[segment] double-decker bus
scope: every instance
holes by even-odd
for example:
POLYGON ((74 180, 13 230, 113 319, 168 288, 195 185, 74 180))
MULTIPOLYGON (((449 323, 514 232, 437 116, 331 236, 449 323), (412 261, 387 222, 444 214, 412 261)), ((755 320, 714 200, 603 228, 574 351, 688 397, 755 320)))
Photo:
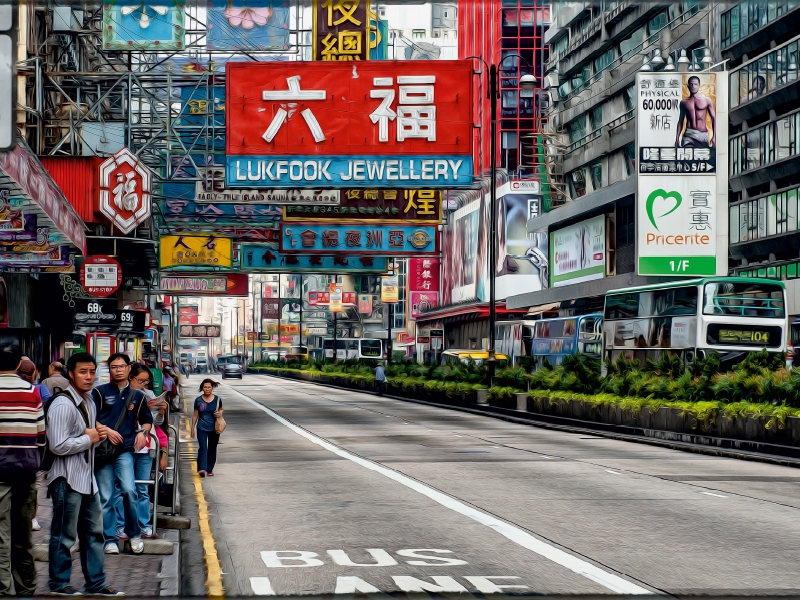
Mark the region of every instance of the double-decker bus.
POLYGON ((666 352, 689 363, 696 357, 702 358, 710 351, 719 352, 724 370, 742 360, 748 352, 765 349, 772 353, 785 352, 788 339, 785 287, 781 282, 767 279, 726 277, 704 278, 609 291, 605 299, 603 334, 603 357, 614 361, 621 355, 644 362, 647 358, 658 360, 666 352))
POLYGON ((508 321, 498 323, 496 329, 496 351, 503 353, 515 364, 521 356, 533 356, 537 358, 535 368, 541 368, 545 363, 545 358, 552 367, 562 363, 565 356, 581 353, 600 358, 602 350, 602 314, 590 314, 577 316, 536 320, 508 321))
MULTIPOLYGON (((386 343, 380 339, 358 338, 336 338, 336 360, 371 358, 381 359, 386 349, 386 343)), ((334 359, 334 338, 325 338, 323 341, 324 354, 326 358, 334 359)))

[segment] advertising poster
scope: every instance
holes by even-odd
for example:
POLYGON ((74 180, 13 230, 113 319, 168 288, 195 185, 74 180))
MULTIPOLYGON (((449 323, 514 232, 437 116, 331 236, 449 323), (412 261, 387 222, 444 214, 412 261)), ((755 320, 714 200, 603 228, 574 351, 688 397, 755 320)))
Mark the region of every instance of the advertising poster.
POLYGON ((399 300, 399 277, 396 275, 390 275, 381 277, 381 299, 382 303, 397 303, 399 300))
POLYGON ((603 278, 606 271, 606 247, 605 216, 601 215, 593 218, 556 231, 551 232, 550 253, 553 258, 552 285, 556 287, 603 278))
POLYGON ((266 298, 262 298, 262 319, 269 319, 276 320, 281 318, 281 303, 280 299, 266 298))
POLYGON ((637 131, 636 135, 638 166, 637 205, 637 272, 641 275, 666 276, 692 276, 715 275, 722 269, 727 270, 727 261, 721 260, 718 268, 718 255, 727 254, 727 181, 727 167, 725 159, 717 161, 718 149, 723 148, 722 157, 727 153, 727 75, 723 73, 674 73, 638 73, 636 79, 637 101, 637 131))
POLYGON ((358 294, 358 310, 359 314, 372 314, 373 310, 373 299, 372 295, 368 294, 358 294))
POLYGON ((441 271, 442 279, 442 304, 446 305, 478 297, 476 288, 479 233, 482 200, 478 199, 455 211, 448 219, 448 223, 444 226, 442 244, 448 251, 443 254, 441 271))
POLYGON ((342 298, 343 291, 340 284, 332 283, 331 282, 329 290, 329 310, 332 312, 343 312, 343 296, 342 298))

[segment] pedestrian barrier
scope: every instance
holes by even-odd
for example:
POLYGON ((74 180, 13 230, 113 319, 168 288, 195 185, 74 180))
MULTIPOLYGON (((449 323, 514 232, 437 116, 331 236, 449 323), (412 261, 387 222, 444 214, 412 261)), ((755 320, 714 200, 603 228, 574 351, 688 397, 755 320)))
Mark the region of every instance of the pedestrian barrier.
POLYGON ((149 435, 154 444, 151 443, 151 448, 149 453, 153 461, 153 465, 151 468, 151 473, 152 479, 140 480, 135 480, 135 484, 140 485, 147 485, 152 487, 152 492, 150 496, 152 500, 152 507, 150 524, 153 532, 156 532, 157 512, 157 504, 160 476, 160 459, 163 452, 156 435, 150 432, 149 435))

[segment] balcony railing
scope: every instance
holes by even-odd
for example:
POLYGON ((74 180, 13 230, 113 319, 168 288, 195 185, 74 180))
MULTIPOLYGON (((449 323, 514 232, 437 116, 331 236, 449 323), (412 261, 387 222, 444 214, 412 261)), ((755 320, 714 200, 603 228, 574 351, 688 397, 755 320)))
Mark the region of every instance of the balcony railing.
POLYGON ((798 188, 792 188, 749 200, 730 206, 729 211, 729 236, 731 244, 750 242, 798 230, 798 188))
POLYGON ((730 107, 734 108, 750 102, 767 93, 795 82, 798 78, 798 50, 800 46, 800 36, 741 66, 730 73, 730 107))
POLYGON ((730 139, 730 174, 734 176, 767 166, 776 162, 798 155, 800 148, 800 110, 777 120, 751 130, 730 139))
POLYGON ((721 45, 723 50, 727 48, 756 31, 765 27, 800 5, 800 0, 745 0, 721 15, 721 45))

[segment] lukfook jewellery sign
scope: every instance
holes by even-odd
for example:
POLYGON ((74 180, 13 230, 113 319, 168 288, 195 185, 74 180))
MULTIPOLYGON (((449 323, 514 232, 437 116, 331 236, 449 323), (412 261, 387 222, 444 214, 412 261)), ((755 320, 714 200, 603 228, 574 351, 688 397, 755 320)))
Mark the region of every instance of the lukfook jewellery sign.
POLYGON ((706 276, 726 273, 727 261, 727 214, 727 77, 725 73, 671 73, 638 73, 636 79, 637 115, 637 271, 639 275, 668 276, 706 276))

